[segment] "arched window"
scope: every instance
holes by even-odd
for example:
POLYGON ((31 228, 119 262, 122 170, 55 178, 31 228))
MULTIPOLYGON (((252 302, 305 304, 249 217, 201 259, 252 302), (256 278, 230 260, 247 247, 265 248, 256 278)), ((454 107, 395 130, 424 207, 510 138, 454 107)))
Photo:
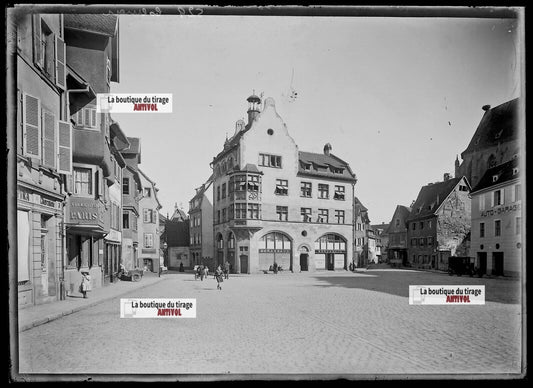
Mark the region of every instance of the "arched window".
POLYGON ((259 250, 273 250, 290 251, 292 247, 292 243, 289 237, 281 233, 277 232, 271 232, 262 237, 259 242, 259 250))
POLYGON ((219 249, 223 249, 224 247, 224 242, 222 234, 219 233, 217 236, 217 248, 219 249))
POLYGON ((334 234, 325 234, 315 241, 315 250, 322 251, 346 251, 346 240, 342 237, 338 235, 334 234))
POLYGON ((235 240, 234 235, 231 231, 228 236, 228 249, 235 249, 235 240))

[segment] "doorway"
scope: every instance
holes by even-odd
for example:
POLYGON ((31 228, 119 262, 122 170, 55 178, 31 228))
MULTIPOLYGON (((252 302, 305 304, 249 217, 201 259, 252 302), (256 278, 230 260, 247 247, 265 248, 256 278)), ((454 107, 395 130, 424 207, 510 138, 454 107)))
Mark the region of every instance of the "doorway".
POLYGON ((240 273, 248 273, 248 256, 246 255, 240 255, 240 273))
POLYGON ((301 253, 300 256, 300 267, 301 271, 308 271, 308 254, 306 253, 301 253))
POLYGON ((487 253, 485 252, 479 252, 477 253, 478 257, 478 262, 479 274, 484 275, 486 274, 487 270, 487 253))
POLYGON ((503 252, 493 252, 493 275, 498 276, 503 276, 504 274, 504 256, 503 252))
POLYGON ((326 264, 327 270, 333 271, 334 269, 334 254, 332 253, 326 253, 326 264))

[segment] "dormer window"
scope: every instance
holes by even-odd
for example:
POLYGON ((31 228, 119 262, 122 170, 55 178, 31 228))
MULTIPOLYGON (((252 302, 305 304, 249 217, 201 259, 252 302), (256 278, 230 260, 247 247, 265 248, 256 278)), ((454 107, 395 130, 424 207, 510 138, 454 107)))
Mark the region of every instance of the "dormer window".
POLYGON ((311 163, 301 162, 301 166, 303 170, 307 170, 307 171, 311 170, 311 163))
POLYGON ((330 166, 331 171, 336 174, 342 174, 344 170, 343 168, 333 167, 335 166, 330 166))
POLYGON ((496 183, 499 177, 498 175, 493 175, 492 180, 493 184, 495 181, 496 183))
POLYGON ((512 174, 513 176, 518 174, 519 173, 519 169, 518 167, 514 167, 513 170, 513 174, 512 174))

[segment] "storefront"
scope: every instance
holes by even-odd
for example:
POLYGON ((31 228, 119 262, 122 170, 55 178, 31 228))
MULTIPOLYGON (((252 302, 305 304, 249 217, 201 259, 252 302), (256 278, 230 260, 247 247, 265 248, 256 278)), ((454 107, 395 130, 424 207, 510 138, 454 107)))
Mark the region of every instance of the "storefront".
POLYGON ((20 308, 33 305, 59 300, 61 295, 60 287, 62 274, 62 198, 54 193, 45 193, 19 184, 17 188, 17 238, 18 260, 18 299, 20 308))
POLYGON ((71 196, 68 201, 65 212, 66 230, 66 236, 65 287, 68 294, 76 293, 81 280, 81 271, 85 270, 89 271, 93 288, 102 287, 103 278, 104 252, 106 248, 104 236, 110 232, 109 223, 109 217, 103 202, 96 199, 71 196))
POLYGON ((346 241, 343 237, 335 234, 326 234, 315 241, 315 266, 316 270, 331 270, 346 269, 346 257, 347 252, 346 241))
POLYGON ((292 241, 288 235, 278 232, 272 232, 265 235, 259 239, 259 249, 258 253, 259 257, 259 268, 262 270, 267 270, 276 263, 278 267, 280 266, 285 270, 292 270, 292 241))

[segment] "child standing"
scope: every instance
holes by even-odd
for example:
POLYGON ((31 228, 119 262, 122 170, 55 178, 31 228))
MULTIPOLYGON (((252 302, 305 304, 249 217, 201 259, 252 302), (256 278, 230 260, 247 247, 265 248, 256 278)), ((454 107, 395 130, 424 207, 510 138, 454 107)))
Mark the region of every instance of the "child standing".
POLYGON ((222 270, 221 269, 220 264, 215 271, 215 275, 217 282, 217 289, 221 290, 222 289, 220 285, 221 282, 223 282, 222 270))
POLYGON ((80 287, 80 291, 82 292, 83 296, 83 298, 87 298, 87 292, 92 290, 91 289, 91 280, 89 272, 86 271, 82 271, 82 279, 80 287))

